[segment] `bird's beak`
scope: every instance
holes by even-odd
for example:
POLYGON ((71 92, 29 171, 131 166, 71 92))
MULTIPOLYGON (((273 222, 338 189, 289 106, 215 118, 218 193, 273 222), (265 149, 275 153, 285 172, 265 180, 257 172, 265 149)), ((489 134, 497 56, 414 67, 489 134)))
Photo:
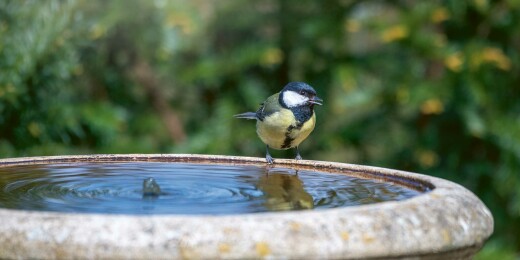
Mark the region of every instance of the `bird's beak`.
POLYGON ((313 97, 313 98, 308 101, 311 104, 322 105, 323 100, 320 98, 316 96, 313 97))

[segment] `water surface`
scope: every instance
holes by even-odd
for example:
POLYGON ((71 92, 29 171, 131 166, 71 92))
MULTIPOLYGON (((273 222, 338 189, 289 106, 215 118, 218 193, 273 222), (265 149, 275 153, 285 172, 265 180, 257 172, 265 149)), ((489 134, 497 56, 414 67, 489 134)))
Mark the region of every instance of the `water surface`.
POLYGON ((208 165, 202 164, 133 162, 131 163, 89 163, 28 165, 0 168, 0 207, 17 209, 86 213, 157 214, 233 214, 288 210, 322 209, 403 200, 417 195, 421 192, 402 186, 378 181, 356 178, 341 174, 281 168, 267 168, 262 166, 208 165), (152 178, 160 187, 160 192, 151 196, 143 193, 143 181, 152 178))

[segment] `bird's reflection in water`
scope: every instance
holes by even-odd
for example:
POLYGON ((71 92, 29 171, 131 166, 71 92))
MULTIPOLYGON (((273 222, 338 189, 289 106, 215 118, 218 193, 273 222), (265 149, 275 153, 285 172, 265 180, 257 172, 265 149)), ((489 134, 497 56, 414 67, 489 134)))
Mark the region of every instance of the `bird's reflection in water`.
POLYGON ((257 184, 257 188, 263 192, 265 197, 265 205, 267 209, 274 211, 305 209, 312 209, 314 206, 313 198, 304 188, 303 183, 300 179, 297 174, 289 174, 285 171, 275 171, 271 170, 264 175, 260 177, 257 184))

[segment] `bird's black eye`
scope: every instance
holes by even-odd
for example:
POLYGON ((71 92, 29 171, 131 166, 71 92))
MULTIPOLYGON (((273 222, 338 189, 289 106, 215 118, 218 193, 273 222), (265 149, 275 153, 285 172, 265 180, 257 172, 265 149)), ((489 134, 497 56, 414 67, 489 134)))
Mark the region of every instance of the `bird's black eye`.
POLYGON ((300 92, 301 95, 305 95, 305 93, 302 89, 300 92))

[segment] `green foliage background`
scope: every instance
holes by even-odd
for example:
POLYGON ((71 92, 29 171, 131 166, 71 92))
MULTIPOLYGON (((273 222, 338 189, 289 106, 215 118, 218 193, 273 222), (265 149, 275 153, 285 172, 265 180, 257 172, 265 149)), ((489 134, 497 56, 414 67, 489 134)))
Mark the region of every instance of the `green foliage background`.
MULTIPOLYGON (((313 85, 326 104, 318 109, 318 126, 301 148, 303 158, 373 165, 424 173, 452 180, 475 192, 492 211, 495 219, 495 233, 478 257, 484 259, 514 259, 520 256, 520 0, 426 1, 356 1, 352 0, 320 1, 302 0, 224 1, 52 0, 42 1, 4 0, 0 2, 0 157, 101 153, 198 153, 264 156, 264 146, 255 135, 254 123, 232 119, 233 114, 254 110, 267 96, 278 91, 289 81, 304 81, 313 85)), ((293 156, 291 152, 273 152, 274 157, 293 156)))

